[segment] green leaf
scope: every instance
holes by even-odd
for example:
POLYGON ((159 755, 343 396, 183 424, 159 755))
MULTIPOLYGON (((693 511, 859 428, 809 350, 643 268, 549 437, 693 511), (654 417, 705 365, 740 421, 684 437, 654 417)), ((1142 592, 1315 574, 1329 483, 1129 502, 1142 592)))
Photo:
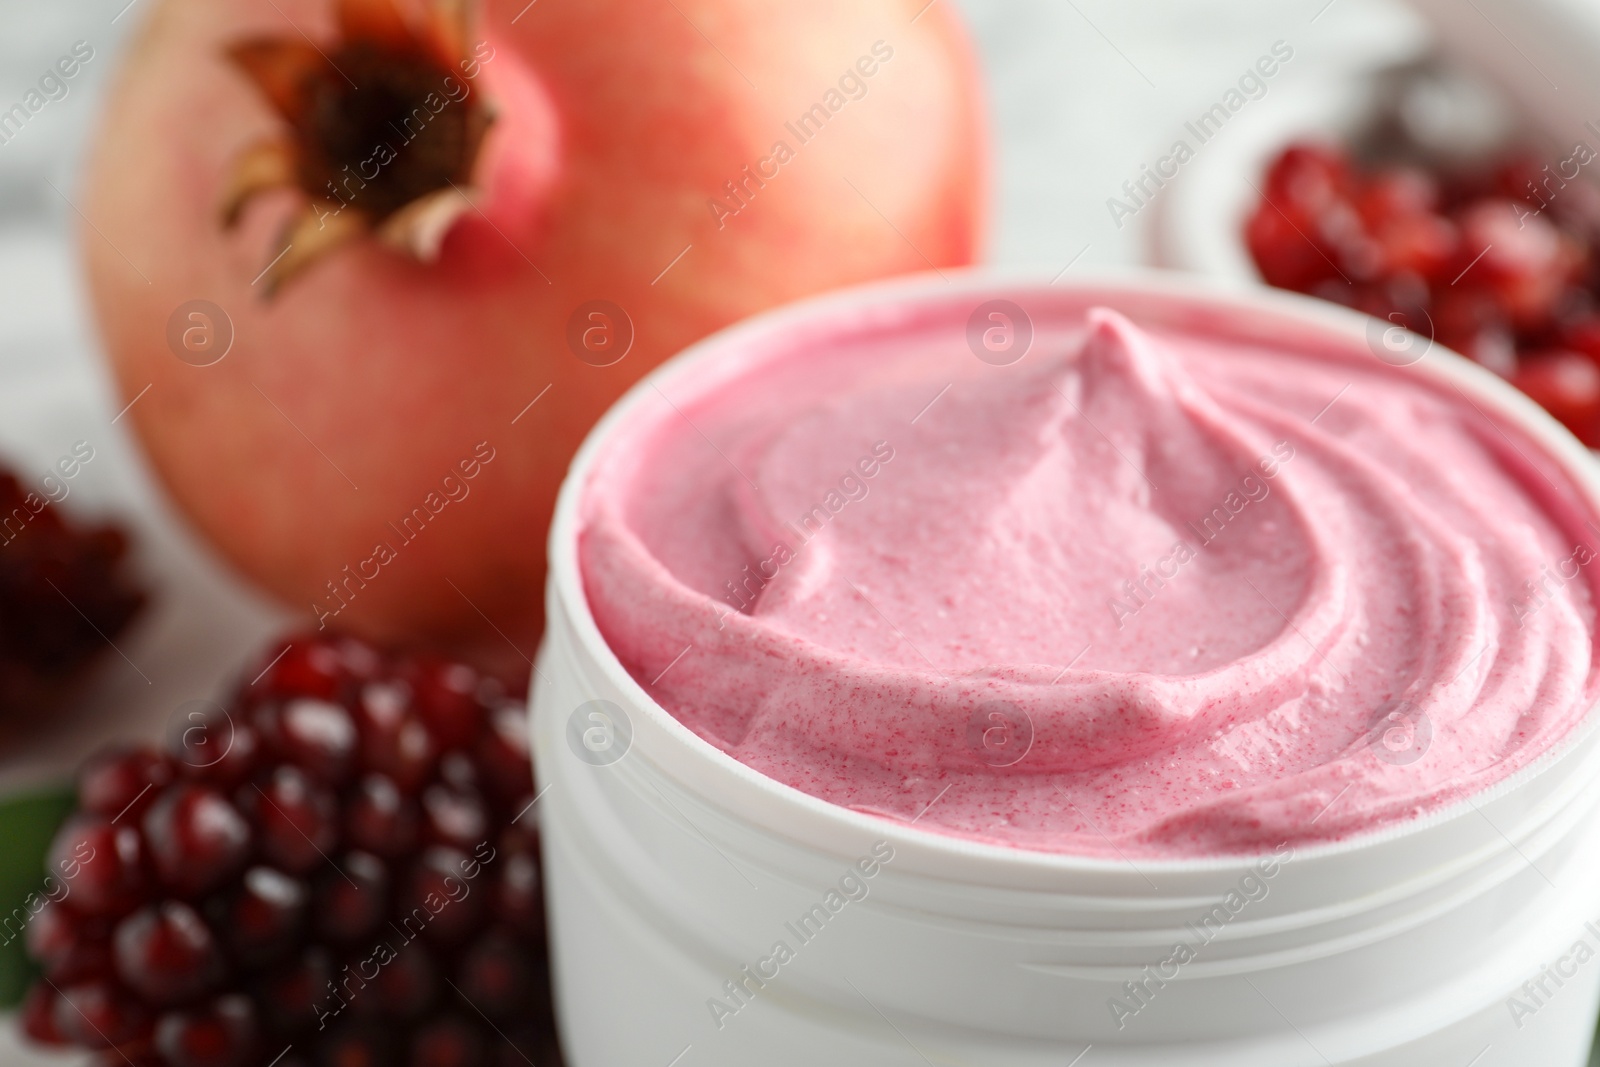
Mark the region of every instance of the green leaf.
POLYGON ((75 808, 75 796, 71 786, 60 786, 0 799, 0 1007, 10 1007, 21 1000, 37 971, 25 955, 21 933, 30 915, 27 903, 30 893, 45 898, 45 856, 51 840, 66 816, 75 808))

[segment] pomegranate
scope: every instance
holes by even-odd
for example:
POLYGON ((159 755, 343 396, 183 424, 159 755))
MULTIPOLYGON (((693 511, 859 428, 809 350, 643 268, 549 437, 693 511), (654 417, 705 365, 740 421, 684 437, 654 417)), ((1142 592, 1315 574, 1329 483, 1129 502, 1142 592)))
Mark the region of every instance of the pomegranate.
POLYGON ((88 526, 62 513, 56 503, 69 495, 69 479, 79 471, 85 455, 78 447, 32 487, 0 467, 0 738, 26 730, 42 710, 60 703, 92 662, 113 654, 110 647, 142 609, 146 598, 129 572, 130 541, 120 527, 110 524, 88 526))
POLYGON ((177 503, 234 565, 320 626, 338 625, 384 641, 423 639, 479 661, 524 667, 541 627, 545 529, 558 483, 582 434, 624 389, 663 358, 710 331, 775 303, 870 278, 969 262, 976 252, 986 180, 974 61, 951 5, 914 0, 544 0, 488 0, 475 15, 462 0, 296 0, 160 0, 114 86, 89 171, 82 235, 94 304, 113 367, 149 456, 177 503))

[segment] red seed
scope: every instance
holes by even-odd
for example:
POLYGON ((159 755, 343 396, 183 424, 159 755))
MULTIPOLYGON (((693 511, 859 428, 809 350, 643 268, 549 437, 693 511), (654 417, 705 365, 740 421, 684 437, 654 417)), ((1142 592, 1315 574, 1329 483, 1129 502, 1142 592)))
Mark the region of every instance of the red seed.
POLYGON ((153 1046, 170 1067, 243 1067, 257 1051, 257 1027, 254 1008, 247 997, 235 995, 221 998, 204 1008, 166 1014, 156 1022, 153 1046))
POLYGON ((178 724, 170 731, 169 752, 181 775, 225 787, 236 786, 248 778, 257 765, 261 755, 260 737, 241 710, 212 710, 200 712, 201 719, 178 724))
POLYGON ((336 861, 335 868, 321 873, 315 892, 313 911, 315 926, 319 934, 336 943, 347 943, 367 938, 380 928, 386 915, 389 898, 389 874, 382 860, 370 853, 354 851, 346 853, 336 861))
POLYGON ((484 935, 471 945, 464 955, 459 968, 459 985, 464 998, 492 1020, 502 1022, 515 1020, 529 1011, 535 988, 532 962, 524 945, 507 932, 495 930, 484 935))
POLYGON ((1448 281, 1451 267, 1459 255, 1460 243, 1459 232, 1453 223, 1434 215, 1415 215, 1387 222, 1376 234, 1382 260, 1380 270, 1388 276, 1409 273, 1429 282, 1448 281))
POLYGON ((1512 382, 1569 428, 1588 447, 1600 447, 1600 366, 1586 356, 1567 350, 1530 355, 1521 362, 1512 382))
POLYGON ((1366 225, 1375 233, 1399 219, 1434 215, 1440 199, 1439 183, 1431 174, 1417 167, 1399 166, 1377 172, 1363 182, 1355 197, 1357 209, 1366 225))
POLYGON ((536 803, 537 794, 530 793, 516 799, 506 810, 511 813, 511 821, 504 827, 499 843, 501 848, 512 853, 530 855, 537 861, 541 855, 540 831, 536 803))
POLYGON ((437 766, 439 750, 434 738, 412 709, 409 687, 400 682, 369 683, 362 691, 355 714, 360 740, 359 764, 364 771, 386 775, 404 792, 414 792, 432 777, 437 766))
POLYGON ((166 1005, 182 1003, 212 990, 224 975, 223 957, 210 929, 195 910, 182 902, 169 901, 137 911, 119 924, 113 935, 113 953, 117 975, 129 988, 153 1004, 166 1005))
POLYGON ((419 660, 409 676, 417 710, 427 728, 441 749, 468 748, 482 727, 484 709, 477 696, 480 678, 476 671, 463 664, 425 658, 419 660))
POLYGON ((1308 293, 1318 284, 1327 281, 1342 281, 1331 258, 1313 241, 1310 232, 1298 226, 1274 205, 1263 202, 1251 216, 1246 229, 1246 243, 1263 278, 1268 284, 1308 293))
POLYGON ((217 927, 238 959, 251 966, 260 966, 283 958, 295 950, 306 927, 311 893, 304 883, 271 867, 255 866, 246 871, 240 885, 229 899, 219 905, 220 917, 217 927))
POLYGON ((1512 202, 1503 200, 1486 200, 1470 206, 1461 216, 1461 240, 1455 268, 1461 272, 1458 284, 1494 302, 1518 329, 1535 330, 1546 325, 1566 290, 1580 273, 1585 257, 1582 250, 1543 216, 1520 219, 1512 202))
POLYGON ((480 928, 485 913, 485 895, 465 877, 465 871, 472 870, 473 859, 458 849, 436 845, 426 849, 412 866, 398 896, 396 921, 408 938, 420 932, 436 945, 449 946, 460 944, 480 928))
POLYGON ((333 638, 330 642, 338 658, 345 677, 357 683, 364 682, 377 676, 384 667, 383 657, 372 645, 350 635, 340 635, 333 638))
POLYGON ((141 903, 148 887, 144 846, 137 829, 126 822, 116 826, 106 816, 81 814, 71 818, 56 835, 51 847, 48 866, 70 884, 73 909, 89 915, 115 917, 130 911, 141 903))
POLYGON ((268 972, 257 980, 255 1001, 265 1029, 276 1035, 291 1038, 314 1028, 319 1020, 319 1012, 338 1009, 337 1002, 330 1002, 329 985, 335 977, 331 957, 325 949, 314 946, 302 951, 297 958, 268 972))
POLYGON ((353 1020, 335 1025, 321 1042, 317 1060, 321 1067, 393 1067, 396 1059, 396 1039, 380 1026, 358 1020, 353 1020))
POLYGON ((553 1026, 546 1017, 510 1030, 504 1040, 493 1043, 491 1067, 526 1067, 530 1063, 540 1065, 559 1065, 562 1061, 553 1026))
POLYGON ((336 648, 313 638, 299 638, 273 649, 263 660, 259 669, 246 675, 256 679, 245 688, 244 695, 251 702, 289 695, 303 695, 328 700, 338 699, 346 680, 343 660, 336 648))
POLYGON ((169 787, 143 818, 145 840, 157 874, 165 887, 179 896, 193 898, 216 890, 236 876, 249 858, 252 831, 242 815, 222 794, 207 786, 187 783, 169 787))
POLYGON ((81 915, 63 903, 53 901, 36 914, 26 928, 25 943, 28 953, 44 970, 47 976, 58 985, 69 984, 96 977, 105 977, 111 972, 110 929, 106 921, 81 915))
POLYGON ((493 887, 492 904, 494 917, 530 940, 542 942, 546 935, 544 900, 541 869, 536 858, 529 854, 509 853, 502 857, 493 887))
POLYGON ((529 725, 526 708, 521 703, 505 702, 499 704, 489 712, 487 728, 478 738, 474 752, 484 788, 503 803, 508 803, 529 790, 533 782, 529 748, 529 725))
POLYGON ((314 781, 300 768, 280 765, 264 785, 248 787, 240 798, 253 812, 261 853, 269 862, 292 874, 304 874, 325 863, 338 844, 338 809, 336 797, 330 790, 314 781))
POLYGON ((50 1046, 61 1046, 69 1044, 69 1040, 62 1032, 56 1022, 57 1003, 60 997, 50 983, 40 982, 32 986, 25 998, 19 1013, 19 1021, 23 1034, 33 1042, 50 1046))
POLYGON ((346 801, 345 818, 346 840, 353 847, 365 850, 386 858, 399 858, 415 847, 420 835, 420 812, 415 800, 402 794, 393 780, 384 775, 370 774, 362 778, 346 801))
POLYGON ((410 1067, 482 1067, 487 1063, 488 1039, 481 1025, 474 1023, 460 1015, 451 1014, 429 1022, 418 1030, 411 1043, 410 1067))
POLYGON ((420 940, 406 940, 397 933, 393 939, 385 939, 395 952, 394 958, 384 965, 374 983, 377 1002, 386 1016, 397 1021, 410 1021, 419 1018, 435 1003, 443 989, 438 965, 426 943, 420 940))
POLYGON ((486 841, 489 830, 489 814, 481 797, 443 784, 428 787, 422 794, 423 832, 426 839, 439 844, 452 845, 468 852, 486 841))
POLYGON ((108 981, 97 980, 64 987, 54 1005, 53 1017, 56 1030, 71 1043, 86 1048, 97 1049, 132 1041, 148 1031, 149 1015, 138 1001, 108 981))
POLYGON ((136 820, 174 776, 172 764, 165 755, 148 746, 110 748, 91 758, 80 772, 78 780, 78 803, 83 810, 113 818, 121 817, 136 820))
POLYGON ((1315 221, 1330 204, 1347 196, 1352 192, 1352 178, 1348 160, 1342 151, 1332 146, 1309 143, 1299 143, 1288 146, 1274 161, 1266 174, 1264 195, 1298 220, 1315 221))
POLYGON ((256 725, 268 750, 278 758, 296 765, 321 781, 336 786, 342 783, 353 769, 357 738, 355 725, 347 711, 341 705, 321 700, 298 698, 282 703, 267 703, 257 711, 256 725))
POLYGON ((1600 364, 1600 315, 1589 314, 1582 317, 1564 327, 1560 334, 1561 347, 1581 353, 1600 364))

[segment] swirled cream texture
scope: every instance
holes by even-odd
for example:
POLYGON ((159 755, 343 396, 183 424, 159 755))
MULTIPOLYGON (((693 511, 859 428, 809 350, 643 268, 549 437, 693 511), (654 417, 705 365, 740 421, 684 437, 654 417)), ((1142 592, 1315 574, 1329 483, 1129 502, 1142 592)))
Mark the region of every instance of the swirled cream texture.
POLYGON ((648 399, 610 439, 584 491, 580 558, 587 594, 601 631, 630 673, 681 723, 748 766, 823 800, 950 834, 1035 850, 1124 857, 1234 854, 1355 834, 1413 818, 1493 784, 1547 751, 1581 722, 1595 698, 1593 513, 1571 474, 1511 421, 1417 368, 1400 369, 1316 335, 1270 343, 1239 339, 1221 322, 1141 328, 1104 307, 1037 314, 1027 356, 1004 367, 975 359, 966 339, 961 316, 892 311, 761 341, 648 399))

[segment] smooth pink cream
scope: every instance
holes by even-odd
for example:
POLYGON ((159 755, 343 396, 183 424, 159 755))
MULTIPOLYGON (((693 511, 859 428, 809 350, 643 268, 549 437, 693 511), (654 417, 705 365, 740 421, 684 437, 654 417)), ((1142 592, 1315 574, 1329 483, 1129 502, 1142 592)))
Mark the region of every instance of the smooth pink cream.
POLYGON ((699 368, 636 408, 597 462, 584 496, 581 561, 588 598, 604 637, 647 692, 696 734, 761 773, 830 802, 948 834, 1035 850, 1134 858, 1230 854, 1350 836, 1432 811, 1504 779, 1564 738, 1596 700, 1594 548, 1600 533, 1584 495, 1528 435, 1448 384, 1324 342, 1245 343, 1205 328, 1141 329, 1109 310, 1038 319, 1028 356, 1006 367, 977 360, 956 317, 882 312, 793 333, 699 368))

